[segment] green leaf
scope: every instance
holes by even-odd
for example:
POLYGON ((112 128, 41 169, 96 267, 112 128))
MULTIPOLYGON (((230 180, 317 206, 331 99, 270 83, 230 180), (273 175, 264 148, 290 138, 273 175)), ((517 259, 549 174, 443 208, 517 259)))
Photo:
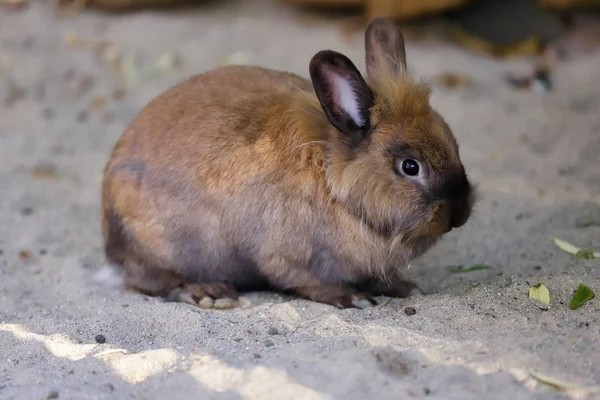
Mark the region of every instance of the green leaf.
POLYGON ((470 272, 479 270, 490 269, 491 267, 487 265, 483 264, 476 264, 469 267, 459 266, 450 266, 448 267, 450 271, 450 272, 457 273, 470 272))
POLYGON ((581 250, 577 252, 576 256, 580 258, 588 259, 592 259, 596 258, 596 254, 593 249, 581 249, 581 250))
POLYGON ((595 296, 592 290, 584 285, 580 284, 574 295, 572 297, 569 306, 570 309, 573 310, 579 307, 591 299, 595 296))
POLYGON ((531 302, 537 306, 542 309, 548 309, 550 302, 550 293, 547 287, 543 284, 540 283, 534 286, 529 289, 529 298, 531 302))
POLYGON ((581 249, 567 242, 557 238, 555 238, 554 241, 555 245, 565 252, 572 255, 577 255, 577 253, 582 250, 581 249))
POLYGON ((596 220, 592 219, 588 220, 580 223, 577 223, 575 226, 578 228, 582 228, 595 227, 600 226, 600 222, 596 220))
POLYGON ((557 238, 553 239, 557 247, 558 247, 565 252, 574 256, 581 258, 589 259, 600 258, 600 252, 596 252, 592 249, 583 249, 576 246, 572 244, 557 238))

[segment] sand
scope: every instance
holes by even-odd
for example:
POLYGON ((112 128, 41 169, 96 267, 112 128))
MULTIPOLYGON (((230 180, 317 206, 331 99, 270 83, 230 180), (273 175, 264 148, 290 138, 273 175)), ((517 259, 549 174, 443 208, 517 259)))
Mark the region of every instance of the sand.
POLYGON ((555 91, 549 94, 514 91, 503 82, 506 72, 528 72, 528 60, 495 61, 447 44, 407 42, 409 68, 415 76, 430 80, 439 72, 463 72, 474 78, 473 86, 451 90, 435 85, 432 101, 458 136, 464 164, 483 195, 470 222, 413 263, 408 273, 429 292, 424 298, 381 300, 384 305, 366 310, 345 310, 271 293, 245 294, 246 307, 230 311, 204 310, 91 283, 91 279, 103 264, 99 200, 101 172, 112 145, 140 108, 160 92, 188 76, 210 69, 226 55, 236 53, 248 63, 283 69, 307 76, 310 56, 327 47, 346 53, 364 72, 362 35, 341 36, 337 24, 299 19, 285 6, 268 2, 216 2, 193 11, 165 13, 147 12, 109 17, 90 11, 71 17, 54 18, 48 2, 31 2, 25 10, 1 11, 0 18, 0 331, 0 398, 5 399, 392 399, 600 399, 600 296, 574 311, 568 308, 570 297, 581 282, 600 294, 600 260, 582 260, 556 249, 551 238, 558 237, 584 247, 600 247, 600 227, 577 228, 577 222, 600 217, 600 53, 590 54, 559 64, 554 77, 555 91), (167 50, 179 54, 180 65, 119 94, 114 75, 97 51, 64 44, 72 31, 80 38, 106 39, 124 53, 149 64, 167 50), (527 300, 528 288, 541 281, 551 292, 551 308, 543 311, 527 300), (562 392, 533 378, 535 372, 569 382, 571 389, 562 392), (451 273, 447 266, 485 263, 493 268, 466 273, 451 273), (415 307, 415 315, 406 315, 406 307, 415 307))

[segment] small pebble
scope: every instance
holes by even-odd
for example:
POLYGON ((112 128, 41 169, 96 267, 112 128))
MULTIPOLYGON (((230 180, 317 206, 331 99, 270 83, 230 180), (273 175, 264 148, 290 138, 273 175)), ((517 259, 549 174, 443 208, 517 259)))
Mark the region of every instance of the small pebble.
POLYGON ((406 315, 411 316, 416 314, 416 309, 413 307, 406 307, 404 311, 406 315))
POLYGON ((100 334, 95 336, 95 341, 100 344, 102 344, 106 342, 106 337, 100 334))
POLYGON ((266 340, 264 343, 265 347, 271 347, 275 345, 273 341, 269 340, 266 340))
POLYGON ((21 210, 21 214, 24 216, 28 216, 32 214, 33 214, 33 208, 31 207, 25 207, 21 210))
POLYGON ((43 111, 43 117, 47 120, 49 120, 53 118, 54 114, 53 110, 50 108, 45 108, 43 111))
POLYGON ((86 111, 82 110, 77 114, 77 118, 78 122, 83 123, 87 121, 88 119, 88 114, 86 111))
POLYGON ((47 254, 47 250, 45 249, 40 249, 39 254, 41 255, 45 255, 47 254))
POLYGON ((260 354, 256 353, 254 353, 253 356, 255 359, 260 359, 262 356, 260 354))
POLYGON ((51 391, 50 391, 46 398, 47 399, 55 399, 59 398, 59 394, 58 391, 54 390, 53 390, 51 391))
POLYGON ((279 332, 276 328, 272 327, 270 329, 269 327, 268 334, 271 335, 278 335, 279 333, 279 332))

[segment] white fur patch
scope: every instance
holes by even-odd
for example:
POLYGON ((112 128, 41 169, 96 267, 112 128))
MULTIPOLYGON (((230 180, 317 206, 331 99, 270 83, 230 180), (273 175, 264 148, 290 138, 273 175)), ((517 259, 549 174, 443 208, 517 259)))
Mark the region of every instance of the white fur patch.
POLYGON ((98 285, 110 287, 118 287, 123 285, 123 275, 119 266, 112 265, 108 264, 104 264, 93 276, 91 280, 92 283, 98 285))
POLYGON ((341 77, 336 76, 334 80, 336 91, 341 108, 346 112, 357 125, 361 127, 364 126, 365 122, 361 115, 358 100, 355 92, 350 83, 341 77))

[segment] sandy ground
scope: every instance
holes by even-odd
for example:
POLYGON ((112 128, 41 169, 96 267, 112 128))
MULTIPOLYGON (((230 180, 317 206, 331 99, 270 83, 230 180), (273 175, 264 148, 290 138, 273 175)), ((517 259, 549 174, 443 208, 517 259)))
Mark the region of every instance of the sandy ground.
POLYGON ((335 25, 318 22, 307 25, 282 6, 273 7, 268 1, 225 3, 179 13, 150 12, 110 17, 90 12, 63 19, 54 18, 46 2, 37 1, 21 12, 0 10, 0 388, 1 399, 110 399, 114 398, 322 399, 545 399, 600 398, 600 297, 573 311, 566 306, 576 286, 582 282, 600 294, 600 261, 576 259, 555 248, 551 239, 556 236, 583 246, 600 248, 600 227, 576 228, 577 222, 600 217, 600 53, 561 63, 555 74, 555 92, 547 95, 512 91, 503 81, 506 71, 529 71, 525 59, 499 63, 452 46, 407 42, 408 62, 414 75, 430 80, 438 72, 459 71, 474 77, 475 85, 455 91, 436 86, 432 102, 448 120, 459 139, 464 163, 484 195, 470 224, 448 235, 435 249, 413 264, 409 272, 430 294, 424 298, 398 299, 370 310, 345 310, 268 293, 246 294, 247 308, 224 312, 208 311, 89 283, 103 259, 99 220, 99 189, 101 171, 113 143, 144 104, 173 83, 214 66, 224 55, 249 50, 247 62, 289 70, 306 76, 309 58, 319 50, 329 47, 348 54, 363 71, 363 39, 360 33, 347 41, 335 25), (148 64, 167 50, 180 54, 179 66, 120 95, 112 72, 96 51, 64 45, 70 31, 82 38, 105 39, 148 64), (551 291, 551 308, 544 312, 527 300, 528 286, 543 281, 551 291), (531 378, 534 371, 567 381, 579 389, 560 392, 531 378), (461 274, 449 273, 448 265, 469 265, 487 263, 492 269, 461 274), (403 311, 410 306, 417 312, 410 317, 403 311), (97 343, 97 335, 103 335, 106 343, 97 343))

